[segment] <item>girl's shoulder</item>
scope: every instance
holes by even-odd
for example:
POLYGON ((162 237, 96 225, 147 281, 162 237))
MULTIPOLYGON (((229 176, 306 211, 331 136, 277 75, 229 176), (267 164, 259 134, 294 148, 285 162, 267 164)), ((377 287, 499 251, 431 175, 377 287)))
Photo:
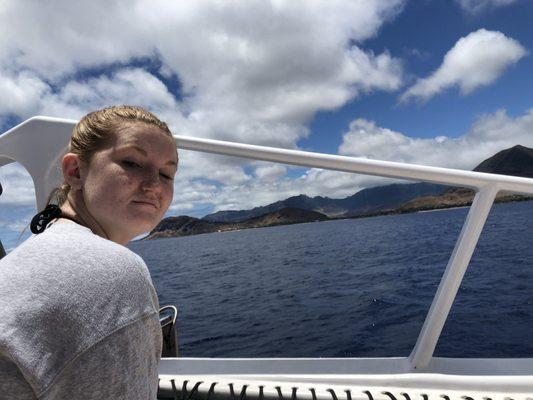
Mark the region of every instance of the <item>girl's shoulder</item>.
POLYGON ((32 237, 15 249, 1 261, 5 268, 0 268, 0 275, 7 274, 6 278, 25 280, 30 276, 32 284, 38 285, 39 282, 48 281, 54 277, 61 277, 62 284, 69 285, 77 285, 89 287, 109 287, 109 283, 115 286, 116 291, 125 285, 131 287, 152 289, 152 283, 148 269, 142 258, 126 247, 100 237, 92 233, 90 229, 69 221, 54 224, 38 235, 32 237))
POLYGON ((40 380, 48 385, 55 376, 52 372, 61 371, 68 363, 93 345, 135 322, 156 318, 158 313, 158 300, 147 269, 141 258, 127 248, 94 235, 91 231, 79 225, 66 223, 49 226, 44 232, 29 239, 0 261, 0 342, 8 343, 16 351, 11 355, 18 365, 27 368, 29 376, 40 376, 40 380))
POLYGON ((93 259, 96 262, 108 264, 114 262, 131 264, 145 267, 144 261, 136 254, 126 247, 109 240, 103 238, 95 234, 88 228, 68 220, 63 220, 52 225, 44 233, 34 237, 32 245, 46 250, 47 253, 56 253, 62 257, 70 255, 80 257, 86 261, 93 259))

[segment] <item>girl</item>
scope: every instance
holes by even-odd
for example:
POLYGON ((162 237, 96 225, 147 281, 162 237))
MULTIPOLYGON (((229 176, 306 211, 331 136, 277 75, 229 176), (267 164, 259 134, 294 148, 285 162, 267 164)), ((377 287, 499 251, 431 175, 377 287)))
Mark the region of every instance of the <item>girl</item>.
POLYGON ((141 258, 123 246, 135 237, 154 228, 164 215, 173 198, 173 181, 178 161, 175 142, 166 124, 149 112, 138 107, 116 106, 90 113, 81 119, 74 129, 67 154, 62 159, 63 184, 50 195, 51 204, 32 220, 33 236, 0 261, 0 397, 8 399, 65 399, 69 398, 98 399, 110 398, 155 399, 158 385, 157 369, 162 343, 158 314, 158 299, 146 266, 141 258))

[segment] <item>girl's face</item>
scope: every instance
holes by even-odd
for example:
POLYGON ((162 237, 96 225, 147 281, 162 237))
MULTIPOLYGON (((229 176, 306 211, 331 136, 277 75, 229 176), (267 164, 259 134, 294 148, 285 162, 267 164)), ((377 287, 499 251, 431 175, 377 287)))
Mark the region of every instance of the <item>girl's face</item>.
POLYGON ((86 209, 104 230, 110 240, 124 244, 140 234, 152 230, 163 217, 173 199, 173 183, 178 161, 174 140, 155 126, 142 123, 129 123, 119 129, 111 145, 93 155, 88 165, 80 168, 81 192, 86 209))

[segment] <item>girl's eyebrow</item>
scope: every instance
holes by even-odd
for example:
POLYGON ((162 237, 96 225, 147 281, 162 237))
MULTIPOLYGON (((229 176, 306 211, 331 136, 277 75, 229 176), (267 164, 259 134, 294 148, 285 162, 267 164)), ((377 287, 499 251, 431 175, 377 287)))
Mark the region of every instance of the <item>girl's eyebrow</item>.
POLYGON ((134 145, 122 145, 115 150, 119 152, 125 151, 129 151, 127 150, 133 149, 145 156, 149 155, 145 152, 147 151, 142 148, 138 146, 134 145))
MULTIPOLYGON (((140 153, 145 156, 148 156, 148 154, 144 149, 140 147, 135 145, 130 145, 132 146, 127 146, 134 149, 140 153)), ((171 160, 170 160, 166 163, 167 165, 176 166, 177 164, 175 161, 171 160)))
POLYGON ((148 155, 146 151, 140 147, 135 145, 131 146, 131 147, 139 152, 145 156, 147 156, 148 155))

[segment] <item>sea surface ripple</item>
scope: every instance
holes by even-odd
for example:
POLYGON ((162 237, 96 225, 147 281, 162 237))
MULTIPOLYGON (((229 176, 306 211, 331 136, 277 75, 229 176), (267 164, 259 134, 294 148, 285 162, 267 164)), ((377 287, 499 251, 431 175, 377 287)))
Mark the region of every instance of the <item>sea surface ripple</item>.
MULTIPOLYGON (((136 242, 129 247, 142 256, 149 268, 162 305, 173 304, 178 307, 179 355, 186 357, 362 357, 407 356, 412 350, 468 210, 468 208, 391 216, 312 223, 136 242)), ((434 354, 446 357, 533 357, 533 201, 494 205, 434 354)))

